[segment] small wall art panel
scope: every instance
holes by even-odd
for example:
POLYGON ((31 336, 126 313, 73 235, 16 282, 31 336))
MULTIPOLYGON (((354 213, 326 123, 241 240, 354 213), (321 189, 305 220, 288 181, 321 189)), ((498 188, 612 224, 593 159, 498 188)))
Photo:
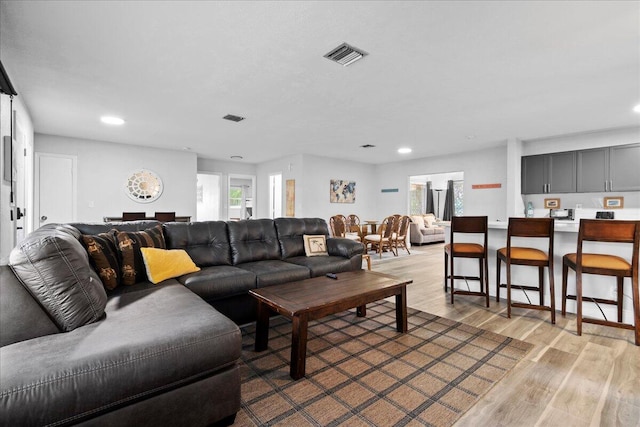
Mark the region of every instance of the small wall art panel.
POLYGON ((330 203, 355 203, 356 195, 356 185, 355 181, 341 180, 335 180, 331 179, 330 182, 330 203))

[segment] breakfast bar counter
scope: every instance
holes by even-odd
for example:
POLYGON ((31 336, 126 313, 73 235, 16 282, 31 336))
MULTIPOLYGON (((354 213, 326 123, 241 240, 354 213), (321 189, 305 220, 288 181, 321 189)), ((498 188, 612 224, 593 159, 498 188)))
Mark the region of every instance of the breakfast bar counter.
MULTIPOLYGON (((579 221, 562 221, 556 220, 554 226, 554 284, 556 297, 555 304, 556 311, 561 311, 562 293, 562 259, 565 254, 577 252, 579 221)), ((496 285, 496 251, 506 246, 508 221, 490 221, 488 239, 489 289, 492 301, 495 305, 496 285)), ((583 279, 583 291, 585 296, 616 299, 616 279, 611 277, 584 274, 583 279)), ((584 252, 606 253, 621 256, 629 261, 631 257, 632 245, 601 242, 584 242, 584 252)), ((538 279, 535 269, 514 265, 512 269, 512 284, 536 284, 538 279)), ((627 323, 633 323, 633 305, 631 297, 631 280, 627 278, 624 282, 623 321, 627 323)), ((469 259, 456 259, 456 275, 477 276, 477 260, 469 259)), ((513 237, 512 246, 525 246, 547 251, 548 247, 547 239, 537 239, 531 238, 521 239, 513 237)), ((585 299, 583 305, 583 312, 586 317, 602 318, 602 314, 596 305, 585 299)), ((609 320, 617 320, 616 306, 601 304, 600 307, 609 320)), ((456 235, 456 242, 466 241, 482 244, 481 236, 469 235, 456 235)), ((527 298, 521 290, 512 289, 512 300, 527 303, 527 298)), ((569 269, 568 288, 570 294, 575 294, 575 273, 569 269)), ((567 300, 567 312, 576 313, 576 301, 567 300)), ((538 303, 538 293, 530 291, 526 293, 534 303, 538 303)), ((464 280, 456 280, 455 287, 465 289, 467 285, 464 280)), ((550 299, 547 283, 548 277, 545 272, 546 305, 550 299)), ((503 263, 501 277, 502 283, 506 282, 506 268, 503 263)), ((446 226, 445 237, 447 244, 450 239, 450 228, 446 226)), ((468 283, 472 290, 476 290, 478 282, 472 281, 468 283)), ((503 287, 501 294, 505 307, 506 291, 503 287)), ((515 309, 515 316, 519 313, 519 309, 515 309)))

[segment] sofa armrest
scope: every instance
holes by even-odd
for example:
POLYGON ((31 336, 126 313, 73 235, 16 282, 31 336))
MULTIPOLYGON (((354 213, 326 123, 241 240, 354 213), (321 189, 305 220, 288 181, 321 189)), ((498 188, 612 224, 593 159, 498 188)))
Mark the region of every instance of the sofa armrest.
POLYGON ((410 240, 412 243, 417 242, 421 242, 421 237, 422 235, 420 231, 420 227, 419 224, 413 222, 409 224, 410 228, 410 240))
POLYGON ((352 258, 353 256, 360 255, 364 253, 364 245, 361 243, 355 240, 344 238, 327 238, 327 248, 329 255, 335 256, 339 256, 347 258, 352 258))

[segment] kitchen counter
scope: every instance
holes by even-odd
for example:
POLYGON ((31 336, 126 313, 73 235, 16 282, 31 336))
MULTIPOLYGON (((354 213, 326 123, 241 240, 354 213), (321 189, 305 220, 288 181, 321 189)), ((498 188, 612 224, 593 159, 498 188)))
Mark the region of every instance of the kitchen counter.
MULTIPOLYGON (((562 298, 562 258, 566 253, 576 253, 579 221, 555 221, 554 228, 554 281, 556 310, 560 313, 562 298)), ((489 225, 488 244, 489 288, 492 304, 495 304, 497 250, 506 246, 508 222, 504 221, 490 221, 489 225)), ((584 295, 604 298, 615 299, 616 285, 616 278, 584 274, 583 279, 584 295)), ((630 260, 632 248, 630 244, 618 244, 603 242, 585 242, 584 251, 589 252, 598 252, 617 255, 630 260)), ((512 266, 512 284, 537 284, 537 268, 528 266, 512 266)), ((455 266, 457 275, 477 276, 478 265, 475 259, 456 258, 455 266)), ((633 323, 633 309, 631 297, 631 279, 625 279, 624 286, 623 320, 628 323, 633 323)), ((547 239, 539 238, 514 238, 511 245, 531 247, 547 251, 548 247, 547 239)), ((583 315, 602 319, 602 314, 595 304, 584 302, 583 307, 583 315)), ((455 240, 460 241, 482 243, 481 236, 470 234, 458 234, 455 240)), ((617 320, 616 306, 600 304, 608 320, 617 320)), ((568 288, 570 293, 575 295, 575 273, 569 269, 568 288)), ((512 289, 512 301, 528 302, 522 291, 512 289)), ((576 313, 576 301, 567 300, 567 312, 576 313)), ((545 303, 549 301, 548 275, 545 270, 545 303)), ((535 304, 538 300, 538 293, 527 291, 527 295, 535 304)), ((506 265, 502 263, 501 281, 506 283, 506 265)), ((466 289, 465 280, 456 280, 456 288, 466 289)), ((506 289, 501 289, 501 304, 505 306, 506 289)), ((445 238, 448 244, 450 236, 450 228, 446 225, 445 238)), ((517 316, 526 309, 514 308, 512 314, 517 316)), ((470 281, 471 290, 477 290, 478 281, 470 281)))

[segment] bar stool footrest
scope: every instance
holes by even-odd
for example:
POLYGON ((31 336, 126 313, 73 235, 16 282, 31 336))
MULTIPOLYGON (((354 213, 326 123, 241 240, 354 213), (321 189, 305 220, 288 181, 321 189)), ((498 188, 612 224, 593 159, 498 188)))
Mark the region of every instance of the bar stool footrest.
POLYGON ((583 317, 582 320, 583 323, 587 323, 600 325, 613 327, 632 330, 635 330, 635 326, 630 324, 604 320, 591 318, 587 318, 583 317))
POLYGON ((551 311, 551 307, 533 304, 521 303, 512 301, 511 304, 512 307, 523 308, 533 309, 547 311, 551 311))
MULTIPOLYGON (((604 299, 600 298, 596 298, 585 296, 583 294, 583 303, 586 302, 598 303, 614 305, 618 306, 618 302, 615 300, 604 299)), ((573 300, 577 300, 577 297, 574 295, 566 295, 565 298, 568 299, 573 300)))

